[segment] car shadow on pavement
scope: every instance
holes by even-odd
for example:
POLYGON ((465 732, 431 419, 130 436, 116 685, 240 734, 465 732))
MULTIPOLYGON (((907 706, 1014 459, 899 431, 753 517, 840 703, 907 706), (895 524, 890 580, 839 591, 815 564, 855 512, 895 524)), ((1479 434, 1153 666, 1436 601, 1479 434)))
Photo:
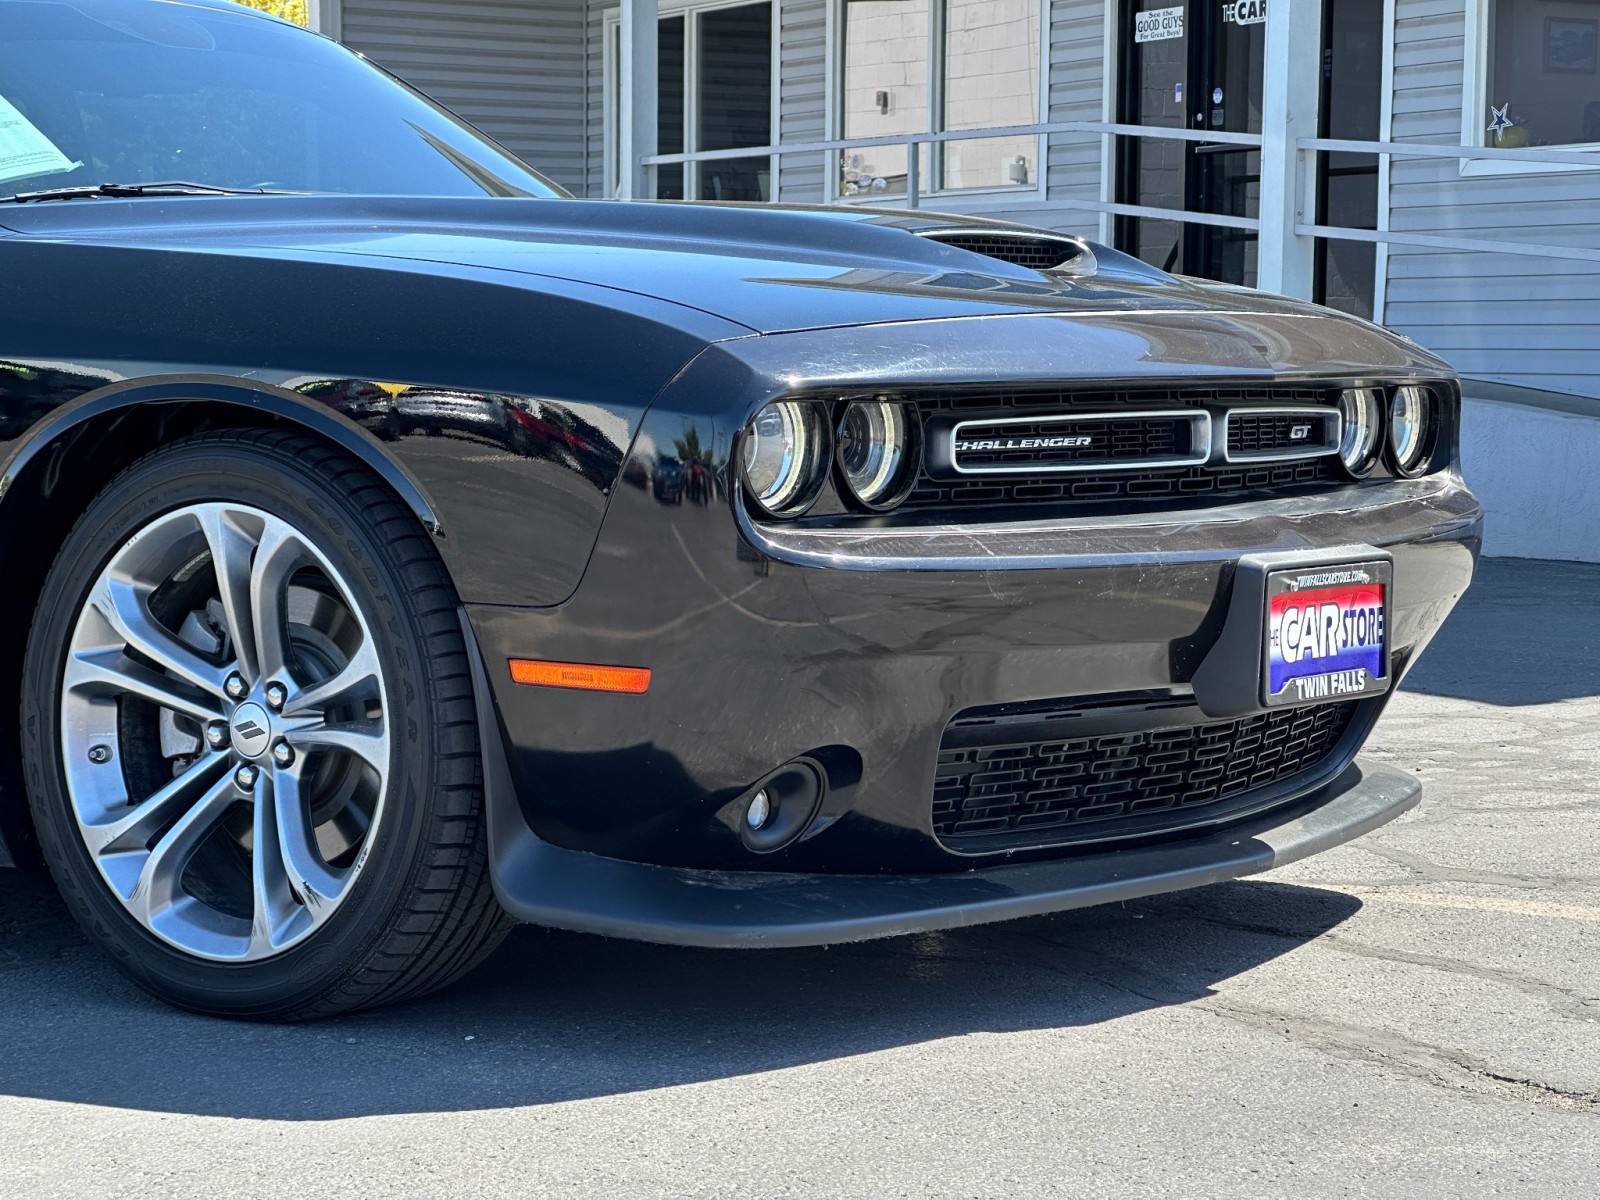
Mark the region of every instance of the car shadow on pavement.
POLYGON ((1292 951, 1350 918, 1362 905, 1343 893, 1271 882, 1242 881, 1120 905, 971 929, 829 948, 758 951, 715 951, 653 946, 522 927, 468 979, 419 1002, 314 1024, 278 1026, 222 1021, 173 1011, 127 983, 75 928, 46 878, 0 871, 0 1092, 22 1097, 162 1112, 258 1119, 321 1120, 377 1115, 532 1106, 718 1080, 983 1032, 1087 1026, 1208 995, 1216 984, 1292 951))
POLYGON ((1482 559, 1475 581, 1405 681, 1404 690, 1504 706, 1539 704, 1600 694, 1600 637, 1596 636, 1595 597, 1600 594, 1600 565, 1515 559, 1482 559))

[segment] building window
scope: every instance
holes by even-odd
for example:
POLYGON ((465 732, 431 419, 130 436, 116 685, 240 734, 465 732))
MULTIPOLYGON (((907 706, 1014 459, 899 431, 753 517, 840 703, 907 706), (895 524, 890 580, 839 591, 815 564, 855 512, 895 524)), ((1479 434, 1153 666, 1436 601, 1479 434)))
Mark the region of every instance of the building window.
MULTIPOLYGON (((1041 0, 844 0, 842 70, 843 137, 862 138, 1032 125, 1040 121, 1041 0)), ((918 186, 925 190, 991 189, 1038 185, 1040 140, 1036 135, 948 141, 923 150, 918 186)), ((904 194, 907 185, 908 149, 903 144, 849 150, 841 156, 840 193, 846 196, 904 194)))
MULTIPOLYGON (((698 4, 661 16, 658 28, 658 153, 671 154, 765 146, 773 143, 773 50, 772 3, 698 4)), ((771 157, 763 155, 657 167, 656 196, 662 199, 760 201, 771 200, 771 157)), ((613 85, 610 97, 613 118, 606 124, 614 155, 616 120, 620 118, 620 32, 614 20, 608 22, 608 55, 613 85)), ((617 184, 615 163, 607 190, 614 192, 617 184)))
POLYGON ((1600 144, 1600 6, 1589 0, 1486 0, 1488 30, 1483 119, 1483 144, 1496 148, 1600 144))

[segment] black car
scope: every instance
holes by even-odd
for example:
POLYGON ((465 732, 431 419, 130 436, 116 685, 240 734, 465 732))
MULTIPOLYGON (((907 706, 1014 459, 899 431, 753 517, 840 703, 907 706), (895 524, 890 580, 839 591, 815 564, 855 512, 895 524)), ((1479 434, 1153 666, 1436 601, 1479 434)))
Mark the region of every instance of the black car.
POLYGON ((308 1017, 412 996, 457 978, 493 949, 513 920, 703 947, 781 946, 885 936, 1066 909, 1256 873, 1357 836, 1417 802, 1414 779, 1355 757, 1386 701, 1472 579, 1482 513, 1457 470, 1458 386, 1444 363, 1383 329, 1297 302, 1171 277, 1110 249, 1040 230, 903 210, 578 202, 409 89, 325 38, 212 0, 0 0, 0 569, 0 825, 13 860, 44 859, 81 924, 136 981, 184 1007, 259 1018, 308 1017))

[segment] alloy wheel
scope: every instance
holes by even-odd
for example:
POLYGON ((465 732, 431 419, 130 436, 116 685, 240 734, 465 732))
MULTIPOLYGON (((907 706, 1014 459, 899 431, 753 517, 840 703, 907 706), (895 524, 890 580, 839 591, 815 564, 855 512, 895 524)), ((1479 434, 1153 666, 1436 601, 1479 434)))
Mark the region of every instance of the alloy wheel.
POLYGON ((103 880, 144 928, 176 949, 205 960, 247 962, 279 956, 323 926, 351 893, 382 821, 391 772, 390 724, 382 669, 372 633, 348 583, 308 536, 266 511, 238 504, 204 502, 154 518, 115 552, 88 591, 64 657, 60 714, 62 768, 77 828, 103 880))

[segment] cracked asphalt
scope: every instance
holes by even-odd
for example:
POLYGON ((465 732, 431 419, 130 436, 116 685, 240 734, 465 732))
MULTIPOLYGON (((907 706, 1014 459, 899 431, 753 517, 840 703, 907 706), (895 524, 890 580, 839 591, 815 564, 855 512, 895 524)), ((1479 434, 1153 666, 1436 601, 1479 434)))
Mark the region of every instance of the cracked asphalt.
POLYGON ((940 935, 829 949, 727 953, 642 946, 525 929, 466 982, 421 1003, 307 1027, 233 1025, 169 1011, 130 987, 77 933, 45 880, 0 872, 0 1194, 8 1196, 625 1196, 1366 1195, 1600 1195, 1600 643, 1594 617, 1600 567, 1492 560, 1377 729, 1370 754, 1421 773, 1427 787, 1421 808, 1361 841, 1264 877, 1115 907, 940 935))

